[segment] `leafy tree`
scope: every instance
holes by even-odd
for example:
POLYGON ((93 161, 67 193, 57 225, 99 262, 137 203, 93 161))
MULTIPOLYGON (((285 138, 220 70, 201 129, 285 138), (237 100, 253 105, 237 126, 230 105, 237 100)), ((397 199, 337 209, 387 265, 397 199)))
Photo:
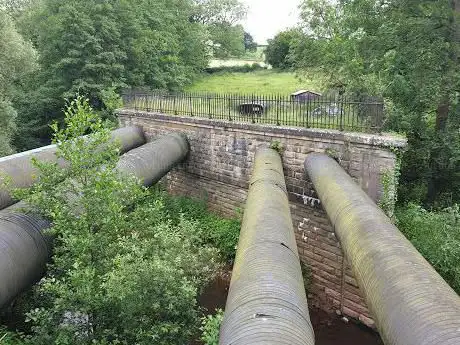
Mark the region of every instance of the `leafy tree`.
POLYGON ((26 9, 30 6, 31 6, 34 1, 37 1, 35 0, 0 0, 0 10, 5 10, 7 14, 8 14, 13 17, 17 17, 18 16, 26 9))
POLYGON ((226 23, 217 23, 215 24, 211 24, 208 28, 209 31, 214 44, 214 55, 215 57, 223 59, 231 57, 238 57, 243 55, 245 51, 244 40, 244 30, 241 25, 233 26, 226 23))
POLYGON ((195 13, 193 17, 195 20, 206 25, 219 23, 218 24, 226 23, 232 26, 235 25, 245 17, 248 9, 241 1, 237 0, 194 0, 195 6, 195 13))
POLYGON ((115 169, 118 153, 118 145, 109 142, 110 132, 89 105, 89 101, 79 97, 68 105, 65 115, 66 128, 60 130, 57 124, 53 125, 59 155, 70 163, 66 169, 59 169, 56 164, 35 163, 44 174, 40 182, 29 190, 18 192, 35 211, 50 219, 53 224, 52 233, 55 237, 53 262, 49 266, 46 277, 36 287, 35 308, 27 315, 32 325, 31 342, 37 344, 53 343, 60 344, 187 344, 200 324, 196 305, 198 291, 217 270, 217 251, 204 243, 204 232, 197 223, 181 218, 174 226, 169 219, 162 200, 145 189, 132 177, 119 175, 115 169), (80 136, 89 132, 91 136, 84 138, 80 136))
POLYGON ((194 0, 195 8, 192 16, 193 20, 204 25, 209 35, 209 39, 212 41, 213 53, 215 57, 224 59, 231 57, 238 57, 243 55, 245 51, 245 41, 244 30, 241 25, 236 24, 246 16, 247 12, 247 7, 238 0, 194 0))
POLYGON ((12 102, 12 98, 18 83, 23 76, 36 68, 36 53, 31 44, 22 38, 16 29, 13 21, 5 11, 0 10, 0 31, 2 34, 0 38, 0 126, 1 130, 0 134, 0 156, 6 155, 12 153, 12 148, 10 144, 11 139, 16 130, 16 122, 17 112, 12 102))
POLYGON ((276 35, 273 39, 268 41, 268 45, 265 52, 266 58, 266 62, 271 65, 275 68, 279 68, 284 69, 294 66, 290 60, 290 53, 295 41, 302 39, 303 35, 299 30, 295 29, 291 29, 280 33, 276 35))
POLYGON ((429 204, 447 204, 460 198, 460 186, 454 178, 459 168, 459 150, 457 92, 459 83, 458 58, 459 38, 458 31, 458 1, 434 1, 383 2, 375 0, 347 0, 334 4, 321 0, 305 0, 302 9, 303 27, 313 41, 313 56, 307 51, 302 52, 301 42, 294 47, 296 65, 302 67, 315 66, 329 73, 331 85, 337 84, 346 85, 348 92, 356 95, 371 94, 382 96, 387 100, 387 117, 386 129, 406 133, 409 140, 409 150, 404 154, 402 165, 401 201, 416 200, 429 204))
POLYGON ((247 32, 244 32, 244 42, 245 50, 248 51, 252 52, 256 52, 257 50, 258 45, 257 44, 254 40, 251 34, 247 32))
POLYGON ((65 98, 71 97, 77 92, 87 94, 93 107, 99 109, 103 106, 102 91, 113 86, 118 91, 125 86, 170 89, 181 89, 208 65, 206 50, 207 31, 202 24, 190 20, 195 10, 192 0, 157 0, 153 1, 141 0, 124 0, 113 2, 101 2, 96 0, 67 2, 52 0, 41 0, 34 3, 21 17, 19 21, 22 30, 34 43, 39 53, 41 70, 24 79, 23 89, 15 95, 15 105, 19 110, 21 127, 16 138, 16 143, 21 149, 44 144, 50 137, 49 123, 55 120, 63 121, 61 110, 65 98))

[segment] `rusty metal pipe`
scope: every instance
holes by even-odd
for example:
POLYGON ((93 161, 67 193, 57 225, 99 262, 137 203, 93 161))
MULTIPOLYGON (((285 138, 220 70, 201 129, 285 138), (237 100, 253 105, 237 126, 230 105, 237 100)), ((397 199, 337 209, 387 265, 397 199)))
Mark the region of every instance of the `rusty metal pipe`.
POLYGON ((220 345, 288 344, 293 345, 314 345, 314 332, 310 321, 307 301, 288 200, 281 159, 276 151, 269 149, 258 149, 256 156, 241 231, 223 322, 220 331, 220 345))
MULTIPOLYGON (((36 181, 38 172, 32 163, 32 158, 42 161, 49 162, 58 162, 59 166, 65 167, 66 163, 63 159, 56 158, 56 145, 52 145, 1 158, 0 159, 0 182, 5 176, 11 180, 10 188, 26 188, 32 186, 36 181)), ((135 126, 117 129, 113 131, 111 135, 112 140, 120 144, 120 154, 124 154, 130 150, 145 144, 146 140, 142 128, 135 126)), ((0 186, 0 210, 13 204, 16 202, 12 197, 8 191, 0 186)))
POLYGON ((334 227, 347 259, 351 265, 354 273, 385 344, 390 345, 460 345, 460 298, 394 225, 383 212, 333 159, 323 154, 312 153, 306 157, 305 168, 334 227))
MULTIPOLYGON (((51 254, 50 240, 45 236, 43 231, 51 225, 48 221, 35 214, 24 213, 17 209, 24 205, 22 202, 0 211, 0 309, 8 304, 20 293, 42 277, 48 260, 51 254)), ((123 174, 134 174, 146 187, 157 182, 170 170, 177 164, 185 159, 189 151, 189 145, 186 137, 178 134, 173 134, 161 138, 157 140, 130 151, 121 157, 116 169, 123 174)))

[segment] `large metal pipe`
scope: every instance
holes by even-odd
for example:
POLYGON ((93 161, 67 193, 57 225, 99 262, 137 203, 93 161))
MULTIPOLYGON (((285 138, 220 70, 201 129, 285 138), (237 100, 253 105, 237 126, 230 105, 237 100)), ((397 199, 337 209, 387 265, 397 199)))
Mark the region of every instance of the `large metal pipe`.
POLYGON ((276 151, 269 149, 259 149, 256 154, 252 178, 250 184, 233 272, 223 321, 220 331, 220 345, 242 345, 269 344, 310 345, 314 344, 314 334, 309 315, 309 311, 291 217, 281 159, 276 151))
MULTIPOLYGON (((56 161, 60 166, 64 167, 66 163, 63 159, 59 159, 56 155, 57 145, 51 145, 45 147, 1 158, 0 159, 0 181, 6 177, 10 180, 10 188, 26 188, 32 186, 36 181, 38 171, 32 163, 32 158, 46 162, 52 162, 56 161)), ((117 129, 113 131, 111 135, 112 140, 120 144, 120 153, 123 154, 134 148, 144 145, 146 141, 142 128, 135 126, 117 129)), ((0 210, 15 203, 15 201, 7 190, 0 186, 0 210)))
POLYGON ((390 220, 340 166, 331 158, 323 154, 312 153, 306 157, 305 168, 334 227, 347 259, 351 265, 354 273, 385 344, 390 345, 460 345, 460 298, 393 224, 390 220))
MULTIPOLYGON (((43 235, 43 231, 50 226, 49 222, 34 214, 29 214, 18 211, 20 203, 0 211, 0 309, 11 302, 18 294, 38 280, 43 275, 47 261, 51 254, 50 239, 43 235)), ((121 157, 116 169, 123 174, 133 174, 140 179, 146 187, 157 182, 174 166, 184 160, 189 151, 189 145, 186 137, 178 134, 173 134, 161 138, 157 140, 130 151, 121 157)))

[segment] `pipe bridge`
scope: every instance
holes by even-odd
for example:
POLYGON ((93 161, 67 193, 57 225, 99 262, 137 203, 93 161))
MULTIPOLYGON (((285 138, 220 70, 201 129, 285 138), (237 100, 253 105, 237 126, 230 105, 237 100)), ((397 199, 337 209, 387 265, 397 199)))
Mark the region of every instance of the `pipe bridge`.
MULTIPOLYGON (((318 196, 308 200, 311 208, 324 209, 333 227, 344 254, 351 267, 378 329, 386 345, 460 345, 460 298, 447 284, 368 196, 335 160, 324 154, 311 153, 302 157, 303 166, 318 196)), ((312 345, 316 342, 310 320, 290 206, 288 189, 285 176, 280 155, 265 145, 257 145, 248 192, 236 259, 220 335, 220 345, 289 344, 312 345)), ((19 294, 42 276, 47 261, 52 253, 48 240, 43 234, 43 230, 50 226, 49 222, 37 215, 20 213, 14 205, 15 201, 6 190, 0 189, 0 230, 0 307, 6 306, 19 294)), ((134 174, 147 186, 155 183, 194 150, 193 143, 199 143, 203 136, 197 135, 194 142, 177 133, 159 137, 147 144, 143 131, 136 126, 115 131, 112 138, 121 141, 121 158, 117 168, 122 173, 134 174)), ((0 159, 0 172, 9 175, 16 187, 29 187, 36 181, 34 168, 30 161, 31 157, 66 165, 55 156, 56 147, 52 146, 0 159)), ((186 168, 194 169, 194 158, 207 162, 208 155, 195 156, 191 154, 186 168)), ((235 152, 244 153, 246 142, 232 141, 235 152)), ((295 179, 304 178, 300 172, 294 170, 295 179)), ((294 160, 298 160, 299 151, 292 154, 294 160)), ((238 165, 238 177, 241 181, 242 171, 238 165)), ((207 174, 206 169, 197 169, 199 173, 207 174)), ((196 184, 201 183, 195 170, 196 184)), ((223 186, 226 180, 222 178, 218 182, 223 186)))

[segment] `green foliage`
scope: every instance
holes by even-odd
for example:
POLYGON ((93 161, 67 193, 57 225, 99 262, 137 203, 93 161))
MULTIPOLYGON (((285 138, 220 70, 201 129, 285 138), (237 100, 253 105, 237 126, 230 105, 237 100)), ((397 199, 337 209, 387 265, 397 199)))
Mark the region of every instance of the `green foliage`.
POLYGON ((224 260, 231 263, 235 258, 241 224, 240 220, 234 219, 224 219, 217 216, 206 211, 207 207, 206 202, 183 197, 172 197, 163 195, 165 205, 169 215, 173 221, 173 224, 178 222, 183 217, 195 221, 203 231, 201 236, 203 241, 210 244, 218 249, 224 260))
POLYGON ((284 148, 282 144, 279 140, 275 140, 271 142, 270 147, 272 149, 276 151, 281 154, 283 153, 284 148))
POLYGON ((222 309, 217 309, 215 315, 209 315, 202 318, 202 324, 200 328, 202 332, 201 339, 204 345, 219 345, 219 337, 220 327, 223 320, 224 313, 222 309))
MULTIPOLYGON (((198 222, 177 214, 171 216, 162 197, 145 189, 134 178, 118 174, 115 168, 118 158, 118 145, 109 141, 110 131, 91 108, 87 99, 80 97, 68 104, 65 114, 66 128, 60 130, 57 124, 53 125, 59 155, 70 163, 63 169, 52 163, 35 163, 41 171, 41 180, 30 189, 17 192, 34 210, 49 218, 54 226, 50 232, 54 235, 54 256, 46 275, 36 287, 35 307, 28 313, 28 320, 31 325, 31 341, 36 344, 152 344, 185 344, 195 334, 199 324, 197 296, 201 288, 213 277, 219 266, 218 251, 202 239, 208 230, 198 222)), ((218 222, 217 217, 210 220, 218 222)))
POLYGON ((33 41, 39 54, 40 69, 24 80, 21 90, 15 96, 14 102, 19 114, 20 127, 16 142, 21 148, 28 148, 41 142, 45 142, 51 135, 48 125, 55 120, 62 121, 63 100, 72 96, 77 92, 88 95, 91 105, 98 110, 103 109, 102 91, 111 88, 117 91, 126 86, 177 90, 190 83, 208 64, 206 44, 208 37, 207 29, 201 24, 190 20, 195 10, 195 6, 192 0, 170 0, 141 1, 127 0, 112 2, 101 2, 97 0, 65 2, 54 0, 35 1, 18 20, 22 32, 33 41))
POLYGON ((245 53, 244 34, 244 30, 242 26, 238 25, 234 26, 227 23, 215 23, 208 26, 208 30, 210 34, 210 37, 213 42, 213 53, 214 57, 221 59, 225 59, 231 57, 241 57, 245 53))
POLYGON ((17 112, 12 102, 13 96, 17 88, 18 83, 23 76, 36 68, 36 53, 31 44, 23 39, 17 31, 15 24, 8 14, 0 8, 0 30, 1 34, 0 41, 0 105, 0 128, 2 129, 0 135, 0 157, 12 153, 13 149, 10 143, 16 131, 16 122, 17 112))
POLYGON ((441 211, 428 211, 414 204, 410 204, 396 209, 397 224, 399 228, 420 252, 452 287, 460 295, 460 267, 459 263, 460 253, 460 214, 458 205, 452 207, 441 211))
POLYGON ((28 344, 28 343, 21 333, 19 334, 12 332, 1 326, 0 327, 0 344, 5 345, 24 345, 28 344))
POLYGON ((247 8, 240 0, 194 0, 195 7, 194 10, 194 20, 203 24, 206 25, 218 23, 227 23, 231 25, 234 25, 245 17, 247 13, 247 8))
POLYGON ((302 7, 302 26, 308 34, 306 39, 296 41, 291 49, 291 57, 297 67, 305 69, 307 73, 313 69, 321 70, 333 87, 344 87, 346 92, 359 97, 369 94, 384 97, 387 104, 386 130, 407 134, 409 147, 402 158, 402 164, 400 192, 402 201, 412 200, 441 207, 460 201, 458 178, 460 151, 458 92, 459 79, 458 62, 460 43, 458 14, 450 1, 411 1, 403 5, 372 0, 356 0, 333 3, 323 0, 304 0, 302 7))
POLYGON ((398 198, 398 189, 400 174, 401 165, 400 164, 400 158, 397 154, 396 160, 396 164, 394 169, 389 169, 383 172, 381 181, 383 188, 383 192, 380 200, 379 205, 385 213, 389 218, 394 219, 395 215, 395 208, 398 198))
POLYGON ((295 29, 291 29, 280 33, 271 40, 269 40, 268 45, 265 52, 266 58, 266 62, 271 65, 275 68, 286 69, 293 67, 293 63, 289 59, 291 48, 296 41, 303 38, 303 34, 299 30, 295 29))
POLYGON ((102 113, 101 114, 104 119, 108 119, 114 123, 116 123, 116 117, 115 110, 121 108, 123 105, 123 100, 117 92, 115 87, 111 87, 101 91, 101 98, 103 105, 102 113))
POLYGON ((245 50, 253 53, 257 52, 258 46, 256 42, 254 40, 251 34, 245 31, 244 34, 244 42, 245 50))

